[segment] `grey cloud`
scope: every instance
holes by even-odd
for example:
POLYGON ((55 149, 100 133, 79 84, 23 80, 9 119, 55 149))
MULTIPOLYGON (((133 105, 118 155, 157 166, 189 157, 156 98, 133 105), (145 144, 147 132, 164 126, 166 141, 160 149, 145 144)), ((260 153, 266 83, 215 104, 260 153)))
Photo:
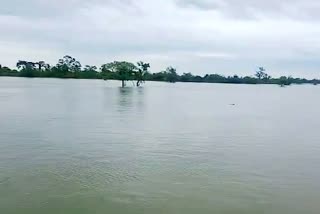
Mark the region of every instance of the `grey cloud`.
POLYGON ((241 0, 243 1, 235 0, 176 0, 177 5, 181 7, 190 7, 208 11, 215 11, 225 16, 236 18, 258 18, 263 17, 276 18, 280 17, 298 19, 307 19, 311 20, 320 18, 319 12, 320 8, 320 2, 313 0, 247 0, 241 0))
MULTIPOLYGON (((180 72, 207 73, 219 72, 229 74, 250 74, 259 64, 270 68, 270 73, 277 71, 286 71, 294 72, 297 68, 315 71, 317 66, 317 60, 320 55, 320 29, 317 24, 303 17, 306 11, 316 10, 319 6, 317 2, 311 7, 312 1, 291 0, 291 7, 283 0, 278 1, 244 0, 240 2, 236 0, 160 0, 156 1, 144 0, 45 0, 30 0, 26 1, 6 0, 1 4, 0 13, 0 53, 1 63, 13 66, 18 59, 40 59, 53 63, 64 54, 70 54, 78 58, 85 64, 101 64, 110 60, 119 59, 136 61, 141 60, 149 61, 153 66, 153 71, 158 71, 169 65, 177 66, 180 72), (278 19, 274 19, 273 14, 287 14, 278 19), (265 19, 248 19, 263 15, 265 19), (295 67, 288 65, 293 61, 297 62, 295 67)), ((315 13, 310 11, 310 16, 315 13)))

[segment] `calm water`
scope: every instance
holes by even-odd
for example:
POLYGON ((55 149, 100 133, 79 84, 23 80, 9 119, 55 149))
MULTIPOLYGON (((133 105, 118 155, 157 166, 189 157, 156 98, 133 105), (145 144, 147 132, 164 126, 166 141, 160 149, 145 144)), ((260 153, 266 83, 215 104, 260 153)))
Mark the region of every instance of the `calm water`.
POLYGON ((0 78, 0 212, 4 214, 60 214, 151 213, 174 214, 178 213, 269 214, 320 214, 320 86, 293 86, 285 88, 261 85, 183 84, 149 83, 142 88, 119 88, 120 82, 106 82, 98 80, 77 80, 0 78))

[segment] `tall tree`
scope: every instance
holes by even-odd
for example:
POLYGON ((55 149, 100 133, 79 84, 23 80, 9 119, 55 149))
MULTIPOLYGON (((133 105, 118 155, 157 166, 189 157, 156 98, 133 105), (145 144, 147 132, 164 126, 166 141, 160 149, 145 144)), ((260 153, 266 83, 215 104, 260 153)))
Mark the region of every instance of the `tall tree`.
POLYGON ((19 60, 16 65, 19 70, 20 68, 20 73, 19 75, 23 77, 32 77, 36 76, 36 73, 33 71, 35 71, 35 67, 36 63, 32 62, 19 60))
POLYGON ((19 60, 16 65, 18 69, 33 69, 35 68, 35 64, 37 63, 25 61, 19 60))
POLYGON ((59 68, 63 70, 63 71, 72 72, 77 72, 81 71, 81 63, 74 58, 68 55, 67 55, 60 59, 59 60, 57 66, 59 68))
POLYGON ((135 74, 137 82, 136 84, 138 88, 142 83, 146 82, 145 81, 145 76, 147 75, 148 71, 149 67, 150 69, 150 65, 149 63, 145 63, 141 61, 137 63, 137 70, 135 74))
POLYGON ((178 75, 176 71, 176 69, 171 66, 169 67, 167 67, 165 72, 167 75, 167 81, 173 83, 177 82, 178 80, 178 75))
POLYGON ((259 80, 268 80, 272 77, 270 76, 266 73, 265 74, 266 69, 263 67, 259 67, 258 70, 255 75, 259 80))

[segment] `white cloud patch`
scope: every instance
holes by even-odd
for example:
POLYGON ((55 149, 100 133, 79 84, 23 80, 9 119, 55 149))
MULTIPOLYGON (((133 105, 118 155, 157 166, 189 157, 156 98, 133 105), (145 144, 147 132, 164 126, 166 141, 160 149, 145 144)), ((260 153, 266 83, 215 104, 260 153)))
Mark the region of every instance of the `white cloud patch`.
POLYGON ((246 0, 240 2, 236 0, 165 0, 159 1, 137 0, 72 0, 68 1, 56 0, 29 0, 28 2, 20 0, 3 0, 0 10, 0 63, 5 65, 14 66, 17 59, 36 60, 45 60, 53 64, 61 57, 66 54, 72 55, 80 60, 84 64, 94 64, 98 65, 113 60, 144 60, 152 63, 152 71, 158 71, 170 65, 177 67, 179 72, 191 72, 196 74, 213 73, 251 75, 257 66, 265 66, 271 74, 277 76, 282 74, 312 77, 319 77, 320 33, 317 11, 320 7, 319 2, 308 0, 280 0, 276 1, 246 0))

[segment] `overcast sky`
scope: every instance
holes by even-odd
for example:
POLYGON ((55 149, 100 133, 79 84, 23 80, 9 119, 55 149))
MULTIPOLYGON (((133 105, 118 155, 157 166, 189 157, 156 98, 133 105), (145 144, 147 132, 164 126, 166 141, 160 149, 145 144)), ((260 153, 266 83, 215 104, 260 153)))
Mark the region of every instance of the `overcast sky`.
POLYGON ((18 59, 31 61, 44 60, 51 64, 55 64, 63 55, 69 54, 81 61, 83 65, 88 64, 100 65, 113 60, 127 60, 135 62, 141 60, 152 63, 152 71, 157 72, 170 65, 176 67, 179 73, 190 72, 197 74, 213 73, 251 75, 258 66, 264 66, 270 74, 275 76, 288 75, 320 78, 320 1, 313 0, 174 0, 1 0, 0 13, 0 63, 12 67, 18 59))

